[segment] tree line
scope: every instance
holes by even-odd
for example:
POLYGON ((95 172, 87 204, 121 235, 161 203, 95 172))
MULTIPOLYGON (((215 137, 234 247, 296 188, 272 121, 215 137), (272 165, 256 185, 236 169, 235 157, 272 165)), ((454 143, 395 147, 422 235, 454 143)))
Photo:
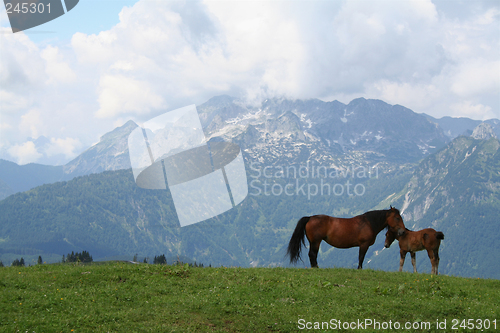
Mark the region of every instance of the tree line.
MULTIPOLYGON (((162 264, 167 265, 167 261, 164 253, 163 255, 156 256, 154 257, 153 264, 162 264)), ((197 264, 196 260, 194 263, 188 263, 189 267, 204 267, 204 265, 203 263, 197 264)), ((178 259, 172 262, 172 265, 183 265, 184 263, 178 259)), ((144 258, 144 263, 147 263, 147 258, 144 258)), ((211 263, 210 265, 207 267, 211 267, 211 263)))
POLYGON ((93 260, 92 256, 85 250, 81 252, 81 253, 72 251, 71 254, 69 252, 65 258, 64 254, 62 258, 62 263, 78 262, 82 262, 87 263, 93 262, 93 260))
MULTIPOLYGON (((22 259, 17 259, 17 258, 12 262, 11 266, 25 266, 25 261, 23 257, 20 258, 22 259)), ((37 262, 37 264, 43 264, 43 261, 41 256, 39 256, 37 262)), ((0 267, 4 267, 4 265, 2 261, 0 261, 0 267)))

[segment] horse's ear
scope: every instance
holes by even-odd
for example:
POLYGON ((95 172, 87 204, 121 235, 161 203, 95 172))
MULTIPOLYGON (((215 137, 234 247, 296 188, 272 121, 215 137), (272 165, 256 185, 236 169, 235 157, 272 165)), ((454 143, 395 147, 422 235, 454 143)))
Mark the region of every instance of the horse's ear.
POLYGON ((393 208, 391 204, 390 207, 391 211, 393 208))

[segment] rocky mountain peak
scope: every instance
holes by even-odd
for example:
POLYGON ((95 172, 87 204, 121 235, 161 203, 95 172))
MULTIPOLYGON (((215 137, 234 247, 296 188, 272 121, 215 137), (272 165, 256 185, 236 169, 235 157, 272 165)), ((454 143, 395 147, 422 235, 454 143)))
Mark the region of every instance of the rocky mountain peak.
POLYGON ((130 120, 125 123, 125 124, 121 126, 116 128, 110 132, 107 133, 100 137, 100 141, 103 142, 103 141, 116 139, 124 137, 128 137, 129 134, 138 126, 134 121, 130 120))
POLYGON ((128 150, 128 136, 138 125, 130 119, 125 124, 102 136, 99 142, 88 149, 76 158, 68 163, 63 168, 65 173, 72 176, 86 175, 93 173, 98 173, 109 170, 116 170, 130 168, 130 162, 128 150))
POLYGON ((473 132, 471 136, 475 139, 486 140, 491 138, 492 137, 496 138, 496 136, 492 127, 490 124, 484 122, 480 124, 475 128, 474 128, 473 132))

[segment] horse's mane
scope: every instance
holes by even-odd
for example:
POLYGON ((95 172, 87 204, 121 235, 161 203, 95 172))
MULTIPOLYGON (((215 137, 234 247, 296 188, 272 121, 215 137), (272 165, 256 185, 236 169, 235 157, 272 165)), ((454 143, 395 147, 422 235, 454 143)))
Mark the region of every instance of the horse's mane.
MULTIPOLYGON (((395 208, 390 208, 392 209, 369 211, 361 215, 363 216, 368 220, 373 230, 383 230, 382 225, 385 223, 388 212, 392 210, 396 211, 399 215, 399 210, 395 208)), ((386 225, 385 228, 388 228, 388 225, 386 225)))

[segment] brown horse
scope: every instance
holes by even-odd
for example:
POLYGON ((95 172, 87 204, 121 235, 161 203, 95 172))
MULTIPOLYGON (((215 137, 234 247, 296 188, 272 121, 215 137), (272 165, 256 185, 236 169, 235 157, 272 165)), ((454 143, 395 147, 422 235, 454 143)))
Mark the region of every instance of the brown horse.
POLYGON ((412 264, 414 269, 414 273, 417 273, 416 264, 416 257, 415 252, 426 249, 432 265, 431 275, 432 274, 438 275, 439 255, 438 253, 441 240, 445 238, 443 232, 436 232, 432 227, 418 231, 411 231, 407 229, 405 233, 401 236, 396 235, 392 230, 388 230, 386 234, 385 247, 389 248, 393 241, 397 238, 399 242, 400 250, 400 264, 399 271, 402 271, 405 259, 407 253, 410 252, 412 264))
POLYGON ((351 218, 342 218, 332 217, 325 215, 318 215, 300 218, 288 246, 287 253, 290 257, 290 262, 295 263, 300 259, 301 245, 305 245, 304 234, 310 243, 309 256, 311 267, 318 267, 317 262, 317 256, 320 246, 321 241, 323 240, 332 246, 339 248, 344 248, 359 247, 359 260, 358 269, 362 269, 362 266, 367 249, 374 244, 377 234, 385 228, 388 227, 400 236, 405 232, 405 227, 399 212, 396 208, 391 207, 387 210, 370 211, 358 216, 351 218))

